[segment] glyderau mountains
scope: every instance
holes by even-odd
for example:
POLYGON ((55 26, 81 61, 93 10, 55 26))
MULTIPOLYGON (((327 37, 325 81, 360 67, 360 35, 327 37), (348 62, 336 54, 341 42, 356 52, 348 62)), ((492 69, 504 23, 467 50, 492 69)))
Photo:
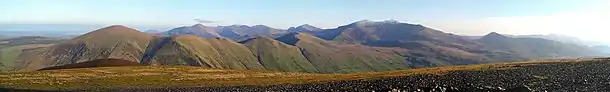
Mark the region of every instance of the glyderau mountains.
POLYGON ((145 65, 157 66, 162 65, 176 65, 197 66, 211 68, 247 70, 267 70, 291 72, 326 73, 348 73, 384 71, 428 67, 518 61, 532 59, 571 58, 582 57, 592 57, 602 54, 586 47, 537 38, 510 38, 494 32, 479 39, 469 39, 465 37, 439 31, 422 25, 403 23, 395 21, 370 21, 364 20, 331 29, 320 29, 307 24, 287 30, 276 29, 262 25, 252 26, 238 25, 213 27, 200 24, 176 28, 158 35, 148 34, 128 27, 117 25, 102 28, 77 37, 50 45, 33 48, 23 49, 16 55, 2 60, 10 60, 11 66, 5 66, 5 70, 20 71, 32 71, 50 67, 54 67, 75 64, 105 58, 120 59, 145 65))

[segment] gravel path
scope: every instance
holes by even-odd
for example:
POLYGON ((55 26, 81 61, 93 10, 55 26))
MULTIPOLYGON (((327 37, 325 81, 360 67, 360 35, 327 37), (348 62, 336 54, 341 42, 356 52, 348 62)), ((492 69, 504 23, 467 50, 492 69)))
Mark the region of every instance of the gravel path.
POLYGON ((457 71, 451 72, 445 75, 420 75, 381 79, 373 80, 355 80, 320 84, 277 85, 267 86, 241 86, 219 87, 174 88, 156 88, 140 89, 136 88, 114 89, 109 91, 125 92, 128 91, 193 91, 259 91, 312 91, 316 92, 337 91, 354 91, 358 92, 371 91, 419 91, 463 91, 467 92, 478 91, 517 91, 521 92, 526 91, 549 91, 554 92, 558 91, 562 92, 567 91, 610 91, 610 62, 598 61, 592 61, 588 62, 564 62, 542 63, 526 66, 519 66, 515 69, 475 71, 457 71))

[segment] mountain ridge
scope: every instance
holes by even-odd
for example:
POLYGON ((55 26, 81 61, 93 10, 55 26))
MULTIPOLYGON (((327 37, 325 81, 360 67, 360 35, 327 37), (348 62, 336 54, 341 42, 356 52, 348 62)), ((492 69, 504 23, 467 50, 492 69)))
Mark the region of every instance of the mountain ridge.
MULTIPOLYGON (((14 62, 18 63, 17 68, 26 71, 48 67, 79 63, 97 59, 110 58, 124 59, 146 65, 182 65, 212 68, 246 70, 267 70, 291 72, 326 73, 340 73, 373 72, 428 67, 515 61, 531 59, 562 58, 588 56, 587 52, 593 52, 579 47, 546 40, 534 39, 515 39, 493 32, 479 40, 471 40, 464 37, 440 31, 417 24, 409 24, 391 20, 378 22, 362 20, 332 29, 326 29, 318 31, 298 32, 288 32, 262 25, 249 26, 243 25, 238 25, 214 27, 208 27, 200 24, 175 28, 196 31, 200 29, 210 29, 204 32, 216 32, 220 37, 207 38, 194 34, 176 34, 160 37, 123 26, 115 25, 99 29, 63 42, 59 42, 51 46, 38 48, 20 53, 14 62), (253 34, 264 34, 262 35, 241 35, 240 32, 250 32, 250 29, 263 30, 262 32, 253 32, 253 34), (237 37, 223 37, 230 33, 237 37), (497 42, 495 38, 506 39, 497 42), (533 46, 537 48, 525 48, 533 46)), ((303 27, 309 26, 304 23, 303 27)))

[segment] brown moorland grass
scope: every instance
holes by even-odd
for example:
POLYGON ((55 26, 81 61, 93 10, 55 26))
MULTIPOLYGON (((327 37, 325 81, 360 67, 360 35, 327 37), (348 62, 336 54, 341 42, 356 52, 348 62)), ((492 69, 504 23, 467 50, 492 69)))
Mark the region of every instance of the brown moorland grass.
POLYGON ((544 63, 549 62, 576 62, 605 60, 607 59, 560 59, 558 60, 535 60, 522 62, 469 65, 453 66, 429 68, 402 70, 383 72, 360 73, 346 74, 314 74, 252 70, 227 70, 185 66, 136 66, 114 67, 83 68, 75 69, 52 70, 25 72, 0 73, 0 87, 6 88, 44 90, 67 90, 90 89, 97 89, 127 87, 191 87, 214 86, 262 85, 289 84, 320 83, 338 81, 364 79, 371 80, 379 78, 383 78, 414 75, 421 74, 436 74, 441 75, 448 72, 455 71, 472 71, 493 70, 517 68, 517 67, 544 63))

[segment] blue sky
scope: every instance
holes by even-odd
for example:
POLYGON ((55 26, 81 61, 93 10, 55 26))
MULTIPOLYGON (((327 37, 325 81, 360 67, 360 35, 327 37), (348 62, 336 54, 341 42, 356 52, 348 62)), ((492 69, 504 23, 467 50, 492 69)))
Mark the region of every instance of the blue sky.
MULTIPOLYGON (((404 22, 422 24, 448 32, 467 35, 480 35, 492 31, 496 31, 513 34, 530 34, 559 33, 563 32, 541 32, 518 31, 526 28, 512 30, 505 30, 495 26, 502 24, 510 25, 512 20, 525 20, 520 22, 529 21, 533 17, 544 17, 566 15, 592 15, 587 13, 608 9, 608 1, 604 0, 2 0, 0 4, 0 23, 5 24, 84 24, 107 25, 118 24, 132 26, 145 26, 163 28, 196 24, 195 19, 214 21, 214 23, 209 23, 205 25, 222 25, 241 24, 252 25, 261 24, 282 29, 303 24, 309 24, 325 28, 331 28, 364 19, 373 20, 380 20, 393 19, 404 22), (502 23, 486 23, 494 19, 502 23)), ((520 25, 524 27, 533 25, 520 25)))
POLYGON ((0 6, 0 22, 17 23, 75 23, 98 24, 128 24, 151 25, 169 25, 194 24, 193 18, 197 18, 205 20, 218 21, 218 24, 263 24, 283 28, 300 24, 305 23, 327 27, 331 27, 359 20, 366 19, 374 20, 395 19, 410 22, 419 22, 428 20, 451 19, 472 19, 486 17, 515 16, 523 16, 542 15, 574 10, 586 7, 594 2, 585 1, 531 0, 7 0, 3 0, 0 6))

